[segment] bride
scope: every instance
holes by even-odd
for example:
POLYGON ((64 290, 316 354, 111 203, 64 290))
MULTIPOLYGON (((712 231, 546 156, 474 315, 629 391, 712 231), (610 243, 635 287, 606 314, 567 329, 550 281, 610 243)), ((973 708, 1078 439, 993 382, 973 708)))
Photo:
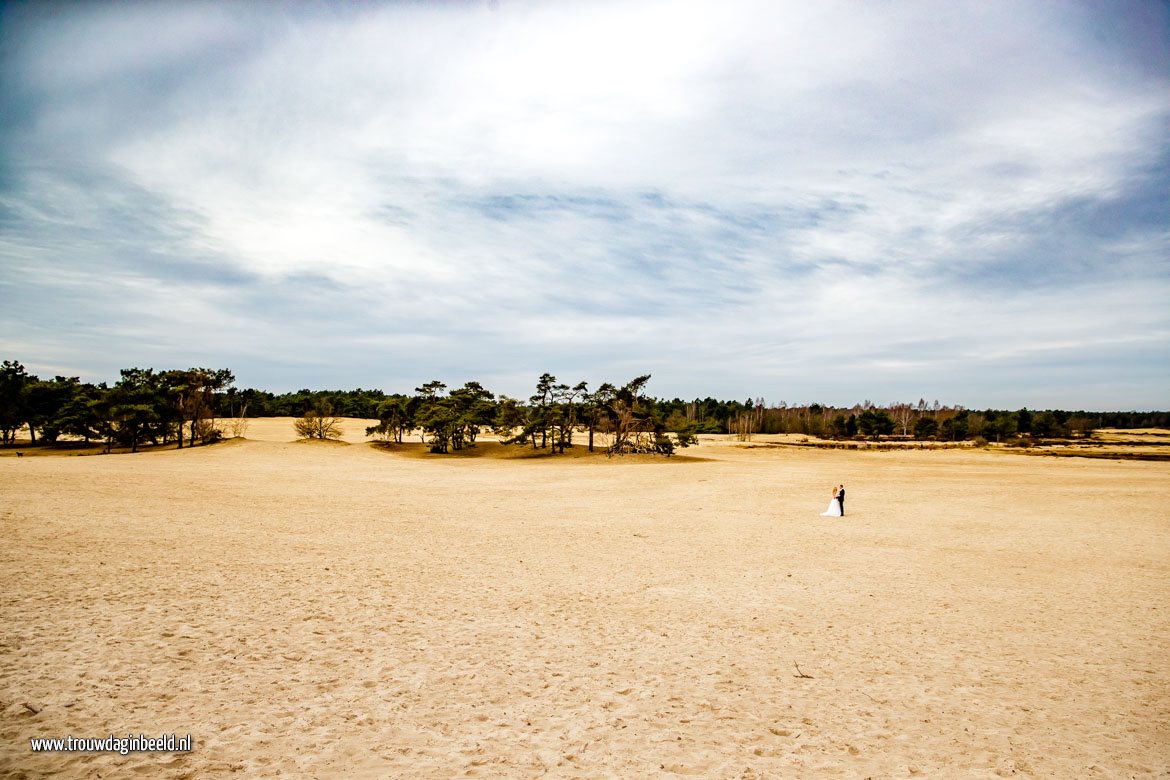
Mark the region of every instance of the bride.
POLYGON ((821 513, 821 516, 836 517, 842 516, 841 504, 839 498, 838 488, 834 487, 832 493, 832 498, 826 511, 821 513))

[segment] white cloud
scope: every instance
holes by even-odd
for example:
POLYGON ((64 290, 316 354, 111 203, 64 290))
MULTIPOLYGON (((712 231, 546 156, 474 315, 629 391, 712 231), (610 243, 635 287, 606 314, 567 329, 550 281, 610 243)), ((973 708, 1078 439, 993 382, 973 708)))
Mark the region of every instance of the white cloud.
MULTIPOLYGON (((267 6, 109 6, 23 20, 25 36, 3 65, 31 119, 2 127, 16 186, 0 190, 12 227, 0 242, 5 272, 34 300, 61 278, 103 278, 128 301, 167 301, 160 309, 91 303, 130 329, 149 321, 161 355, 198 321, 218 321, 206 349, 250 361, 258 352, 292 358, 337 339, 319 359, 318 383, 337 384, 371 358, 440 366, 519 360, 532 373, 580 354, 582 376, 642 362, 672 383, 663 393, 757 393, 784 380, 823 400, 853 401, 878 379, 893 393, 927 385, 982 397, 1009 397, 1011 389, 951 382, 960 363, 985 365, 1063 349, 1068 376, 1093 371, 1067 344, 1097 351, 1118 343, 1167 352, 1167 223, 1142 218, 1141 193, 1165 184, 1168 78, 1093 40, 1088 11, 1036 5, 732 2, 718 4, 643 2, 587 4, 402 5, 289 10, 261 25, 267 6), (1089 295, 1112 301, 1098 312, 1069 317, 1089 295), (1095 213, 1115 202, 1123 218, 1095 213), (117 279, 150 279, 150 290, 117 279)), ((1132 403, 1154 403, 1168 383, 1163 376, 1132 403)), ((125 363, 126 338, 110 340, 110 365, 125 363)), ((22 325, 0 318, 10 337, 22 325)))

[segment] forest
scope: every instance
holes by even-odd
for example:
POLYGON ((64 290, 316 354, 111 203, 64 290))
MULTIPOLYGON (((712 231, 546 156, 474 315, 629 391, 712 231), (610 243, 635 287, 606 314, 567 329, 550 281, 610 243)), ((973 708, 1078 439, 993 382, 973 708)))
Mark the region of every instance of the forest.
POLYGON ((671 452, 695 442, 697 434, 730 434, 745 440, 756 434, 795 434, 828 439, 1006 442, 1029 443, 1051 439, 1085 438, 1100 428, 1170 428, 1170 412, 968 409, 924 400, 878 405, 866 400, 847 408, 817 403, 794 405, 757 398, 741 400, 655 398, 647 393, 650 374, 619 384, 604 382, 591 391, 585 381, 570 385, 545 372, 535 381, 532 395, 524 399, 497 395, 473 380, 453 389, 437 379, 406 393, 387 393, 381 390, 303 390, 280 394, 252 388, 238 389, 231 369, 181 369, 125 368, 113 385, 83 382, 77 377, 38 378, 13 359, 0 363, 0 446, 16 446, 18 433, 28 447, 67 441, 105 442, 107 451, 115 446, 136 451, 145 444, 187 446, 208 444, 244 431, 247 417, 297 417, 296 432, 306 438, 334 437, 337 418, 348 417, 377 421, 365 431, 372 438, 399 443, 417 434, 436 454, 475 446, 477 436, 486 429, 506 443, 560 452, 581 443, 593 450, 597 433, 605 434, 608 453, 671 452))

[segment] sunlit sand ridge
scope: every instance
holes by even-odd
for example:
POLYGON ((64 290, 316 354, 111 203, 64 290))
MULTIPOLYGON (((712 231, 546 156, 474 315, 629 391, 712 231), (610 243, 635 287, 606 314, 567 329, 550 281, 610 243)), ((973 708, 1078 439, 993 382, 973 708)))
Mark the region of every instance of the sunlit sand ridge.
POLYGON ((253 423, 248 440, 192 450, 109 456, 0 459, 0 776, 128 776, 571 777, 1143 777, 1170 773, 1170 525, 1168 464, 952 451, 863 452, 746 448, 705 439, 692 460, 407 458, 364 445, 359 422, 346 423, 348 446, 294 443, 289 420, 253 423), (33 737, 173 733, 195 738, 191 753, 31 753, 33 737), (846 518, 822 518, 832 484, 847 484, 846 518))

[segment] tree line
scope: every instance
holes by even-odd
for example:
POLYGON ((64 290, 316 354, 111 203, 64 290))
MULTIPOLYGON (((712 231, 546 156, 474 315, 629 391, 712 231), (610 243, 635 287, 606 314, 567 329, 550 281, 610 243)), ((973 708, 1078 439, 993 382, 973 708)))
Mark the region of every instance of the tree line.
MULTIPOLYGON (((715 434, 761 433, 768 434, 792 433, 827 438, 893 436, 932 440, 959 440, 983 437, 991 441, 1004 441, 1020 434, 1056 438, 1084 436, 1099 428, 1170 428, 1170 411, 1113 411, 1001 409, 972 410, 919 399, 917 403, 893 403, 880 408, 868 400, 846 408, 820 404, 790 405, 784 402, 769 405, 761 398, 742 401, 708 398, 688 400, 646 397, 640 402, 653 410, 654 415, 673 429, 692 422, 696 433, 715 434)), ((359 389, 355 390, 300 390, 282 395, 253 389, 241 390, 238 397, 255 417, 279 416, 298 417, 326 402, 337 416, 367 419, 380 417, 379 408, 389 398, 399 403, 414 396, 359 389)))
MULTIPOLYGON (((372 416, 379 421, 366 429, 366 435, 401 444, 412 431, 417 431, 433 453, 447 453, 475 446, 478 435, 488 429, 505 445, 529 446, 562 454, 573 445, 574 433, 587 436, 587 450, 595 451, 598 433, 605 433, 607 454, 650 453, 672 455, 677 447, 686 447, 696 442, 696 425, 662 414, 645 392, 650 375, 640 376, 622 385, 604 383, 592 392, 584 380, 571 386, 546 372, 537 380, 533 394, 526 399, 497 396, 474 380, 452 390, 436 379, 415 389, 414 395, 396 394, 383 397, 372 416)), ((327 438, 325 430, 335 410, 331 400, 323 399, 317 407, 307 411, 297 423, 298 434, 327 438)))
POLYGON ((121 369, 119 379, 114 385, 82 383, 78 377, 57 376, 48 381, 29 374, 20 362, 5 360, 0 365, 0 443, 14 445, 17 432, 26 427, 31 444, 57 442, 61 435, 105 443, 108 450, 114 446, 130 447, 134 452, 144 443, 160 444, 177 443, 179 448, 213 442, 222 437, 223 430, 215 421, 222 412, 222 394, 235 382, 231 370, 198 368, 161 371, 137 368, 121 369))
POLYGON ((1104 412, 1020 409, 1016 410, 991 409, 973 410, 958 406, 943 406, 936 400, 930 405, 922 398, 915 404, 898 402, 881 408, 868 400, 849 408, 837 408, 815 404, 791 407, 784 404, 764 407, 762 399, 756 404, 757 420, 753 430, 764 433, 797 433, 826 438, 899 438, 923 441, 959 441, 970 440, 1002 443, 1021 440, 1086 438, 1099 428, 1164 428, 1170 425, 1170 412, 1104 412))
POLYGON ((400 443, 415 432, 438 454, 475 446, 477 437, 486 429, 508 444, 562 452, 583 437, 592 452, 598 434, 604 434, 607 452, 670 452, 694 442, 698 434, 731 434, 745 440, 756 434, 796 434, 824 438, 898 438, 928 441, 984 440, 997 442, 1089 436, 1095 428, 1170 428, 1170 412, 1098 412, 1051 410, 974 410, 920 401, 879 406, 867 401, 852 406, 767 404, 762 398, 733 401, 714 399, 659 399, 647 394, 648 374, 619 385, 605 382, 592 391, 585 381, 570 385, 543 373, 526 399, 497 395, 473 380, 453 389, 436 379, 407 394, 370 390, 300 390, 282 395, 255 389, 237 389, 230 369, 193 368, 180 370, 123 369, 114 385, 85 383, 77 377, 38 378, 18 362, 5 359, 0 366, 0 444, 14 445, 18 431, 26 430, 31 444, 57 442, 62 436, 137 450, 142 444, 176 444, 181 447, 214 442, 223 436, 225 427, 249 417, 299 417, 302 436, 329 437, 337 416, 376 420, 366 435, 400 443))

